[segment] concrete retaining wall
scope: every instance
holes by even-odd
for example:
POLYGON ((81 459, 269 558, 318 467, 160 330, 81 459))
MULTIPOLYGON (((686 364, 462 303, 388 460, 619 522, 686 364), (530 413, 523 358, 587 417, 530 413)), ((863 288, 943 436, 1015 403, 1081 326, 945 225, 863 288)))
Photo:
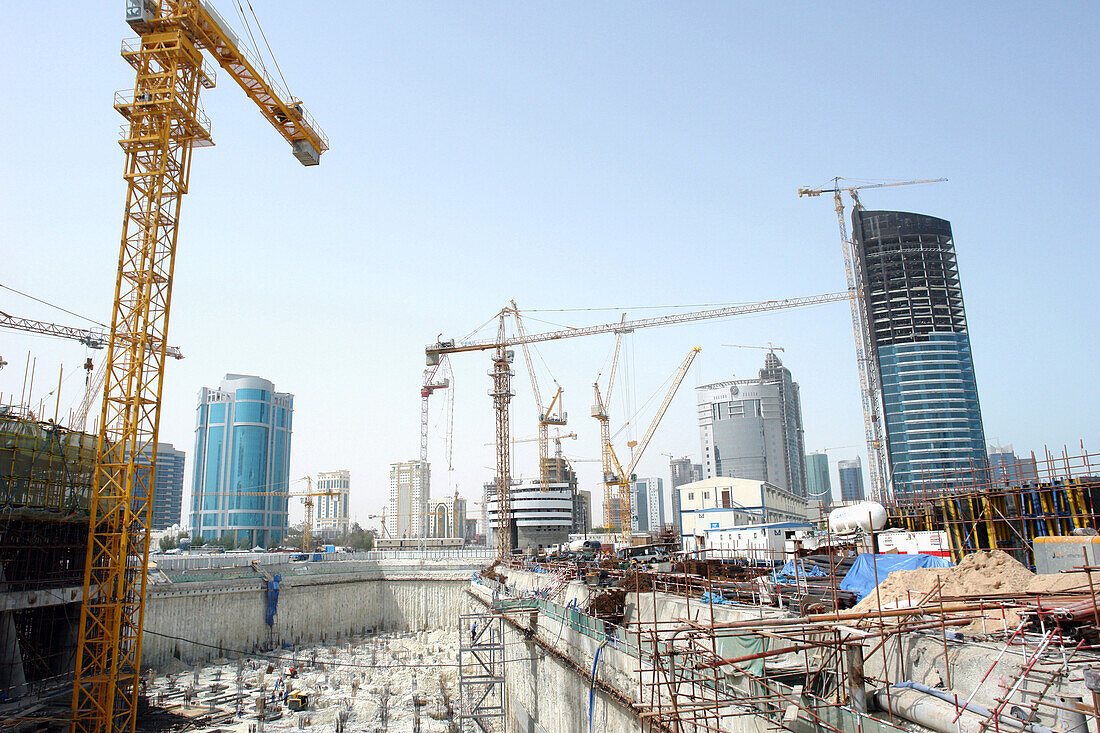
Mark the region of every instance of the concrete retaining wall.
POLYGON ((265 625, 266 583, 261 579, 216 581, 160 585, 150 588, 146 604, 142 660, 144 666, 162 670, 193 663, 290 644, 314 643, 372 631, 416 631, 457 626, 458 616, 467 608, 469 572, 422 570, 418 572, 391 573, 382 571, 291 577, 282 581, 274 626, 265 625))

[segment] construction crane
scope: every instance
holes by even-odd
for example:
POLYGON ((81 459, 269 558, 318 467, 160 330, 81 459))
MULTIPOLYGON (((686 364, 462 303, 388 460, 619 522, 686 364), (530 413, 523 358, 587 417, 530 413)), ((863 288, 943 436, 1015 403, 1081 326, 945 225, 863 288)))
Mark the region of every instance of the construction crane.
MULTIPOLYGON (((528 344, 521 342, 525 362, 529 375, 538 415, 539 483, 541 490, 545 491, 549 490, 549 425, 562 426, 567 424, 567 413, 563 410, 562 389, 559 385, 549 406, 544 406, 528 344), (553 411, 557 405, 557 412, 553 411)), ((514 299, 511 301, 512 313, 518 333, 522 339, 526 333, 518 307, 514 299)))
POLYGON ((515 545, 512 535, 510 503, 511 479, 510 471, 509 406, 513 393, 511 383, 514 352, 510 346, 543 342, 609 333, 628 332, 640 328, 666 326, 690 322, 817 305, 848 300, 853 296, 847 292, 760 302, 628 321, 624 318, 618 322, 509 337, 506 332, 506 319, 512 312, 511 307, 502 309, 497 315, 497 334, 495 339, 473 340, 458 343, 454 340, 440 340, 424 348, 428 367, 436 365, 448 354, 490 350, 492 362, 490 373, 494 383, 488 392, 493 401, 495 417, 496 473, 498 520, 498 551, 501 556, 508 556, 515 545))
MULTIPOLYGON (((0 311, 0 328, 15 330, 73 340, 77 341, 92 349, 100 350, 107 346, 108 335, 97 330, 75 328, 47 322, 13 316, 0 311)), ((184 359, 183 355, 179 348, 174 346, 168 346, 165 350, 165 355, 175 359, 184 359)))
POLYGON ((892 491, 892 477, 881 415, 881 399, 878 365, 870 334, 870 319, 867 303, 861 289, 863 274, 862 260, 854 241, 850 239, 844 214, 843 193, 848 192, 857 211, 863 207, 856 191, 860 190, 942 182, 946 178, 891 182, 883 182, 846 186, 842 185, 843 178, 835 177, 832 188, 815 189, 804 187, 798 189, 798 196, 816 197, 826 193, 832 193, 841 236, 843 254, 848 290, 853 294, 850 303, 860 385, 872 494, 878 501, 884 500, 892 491))
MULTIPOLYGON (((621 328, 615 331, 616 337, 611 359, 606 386, 601 392, 598 376, 593 384, 594 396, 591 414, 599 423, 600 433, 600 459, 604 488, 604 514, 605 522, 612 534, 617 535, 623 524, 623 515, 627 514, 627 526, 630 526, 629 503, 625 508, 620 498, 617 503, 614 498, 619 493, 616 479, 621 471, 621 466, 616 472, 617 460, 614 456, 610 428, 610 412, 609 407, 615 383, 623 335, 633 332, 625 328, 621 328)), ((620 327, 626 320, 626 313, 620 318, 620 327)))
POLYGON ((624 544, 630 544, 633 517, 631 511, 630 489, 635 477, 634 472, 659 424, 672 401, 697 354, 701 351, 701 347, 694 347, 681 364, 674 376, 671 386, 642 439, 637 445, 637 451, 631 444, 632 454, 630 462, 624 470, 613 448, 607 428, 609 421, 605 401, 601 399, 598 384, 594 384, 597 402, 602 414, 596 416, 601 425, 602 451, 604 455, 605 515, 610 533, 624 544))
POLYGON ((436 364, 425 369, 422 381, 421 390, 420 452, 420 461, 425 464, 428 459, 428 445, 429 399, 435 391, 450 388, 453 376, 448 359, 444 357, 436 364))
POLYGON ((766 350, 770 352, 781 351, 779 352, 785 351, 783 347, 775 346, 769 342, 769 344, 765 346, 755 345, 729 344, 722 344, 723 347, 747 349, 753 349, 766 350))
POLYGON ((140 38, 122 43, 122 57, 137 72, 133 89, 116 93, 114 107, 127 121, 120 144, 125 154, 126 200, 113 307, 90 509, 90 524, 72 699, 73 733, 133 733, 138 699, 146 575, 152 494, 140 488, 154 486, 155 459, 180 209, 188 184, 193 148, 212 145, 209 120, 199 105, 199 90, 215 86, 213 67, 203 59, 204 50, 236 82, 290 146, 292 154, 304 165, 317 165, 329 145, 326 137, 299 101, 280 88, 246 56, 238 38, 209 3, 199 0, 126 0, 125 19, 140 38))
MULTIPOLYGON (((107 346, 107 334, 100 331, 70 327, 57 324, 12 316, 0 311, 0 327, 42 335, 71 339, 83 344, 89 348, 99 350, 107 346)), ((92 361, 89 357, 84 366, 87 372, 85 393, 70 428, 82 430, 86 427, 87 414, 103 387, 107 362, 102 359, 92 375, 92 361)), ((165 351, 166 355, 177 360, 185 358, 179 348, 174 346, 168 346, 165 351)))
POLYGON ((302 549, 310 552, 312 541, 312 530, 314 498, 322 497, 341 496, 341 491, 313 491, 312 484, 313 480, 311 476, 306 476, 301 479, 307 481, 307 490, 303 492, 282 492, 278 491, 256 492, 214 492, 208 495, 212 496, 247 497, 301 498, 305 511, 302 549))
POLYGON ((381 515, 367 515, 367 519, 381 519, 381 525, 380 538, 388 538, 388 530, 386 524, 386 507, 383 507, 381 515))

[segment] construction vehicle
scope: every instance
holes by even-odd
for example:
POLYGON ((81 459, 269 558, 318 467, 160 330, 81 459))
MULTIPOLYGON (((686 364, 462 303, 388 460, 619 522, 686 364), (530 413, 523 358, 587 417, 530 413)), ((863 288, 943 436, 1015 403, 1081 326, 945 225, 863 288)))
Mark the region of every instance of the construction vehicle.
POLYGON ((870 317, 867 303, 860 288, 863 269, 860 255, 854 241, 850 239, 844 214, 843 193, 848 192, 856 209, 863 209, 857 191, 861 190, 940 182, 948 180, 943 178, 894 182, 871 183, 851 186, 842 186, 843 178, 835 177, 831 188, 816 189, 804 187, 798 189, 798 196, 817 197, 825 193, 832 193, 840 231, 848 290, 854 295, 850 301, 852 322, 855 342, 870 476, 873 497, 882 502, 892 491, 891 471, 881 415, 881 392, 879 384, 879 369, 870 333, 870 317))
POLYGON ((72 707, 74 733, 131 733, 135 727, 145 606, 146 574, 133 569, 147 565, 152 494, 140 488, 154 486, 155 458, 181 202, 188 189, 192 149, 212 145, 210 122, 198 103, 201 89, 215 86, 214 68, 202 56, 207 52, 250 98, 304 166, 316 165, 330 145, 300 101, 278 86, 245 54, 239 39, 208 2, 197 0, 126 0, 125 20, 140 38, 122 43, 122 57, 137 72, 133 89, 116 93, 115 108, 127 121, 120 143, 125 154, 126 202, 111 323, 91 501, 90 527, 77 646, 72 707))
POLYGON ((852 299, 852 291, 724 307, 628 321, 624 319, 618 322, 509 337, 506 330, 506 319, 516 310, 511 307, 503 308, 497 315, 497 334, 495 338, 458 343, 453 340, 438 340, 424 349, 428 367, 437 366, 443 358, 450 354, 480 351, 491 351, 492 367, 489 373, 494 381, 489 393, 493 401, 495 417, 496 472, 494 485, 497 491, 498 523, 498 553, 503 557, 508 556, 515 541, 511 524, 510 497, 511 486, 509 405, 514 394, 511 383, 514 352, 510 346, 545 342, 608 333, 625 333, 635 329, 661 326, 823 304, 852 299))

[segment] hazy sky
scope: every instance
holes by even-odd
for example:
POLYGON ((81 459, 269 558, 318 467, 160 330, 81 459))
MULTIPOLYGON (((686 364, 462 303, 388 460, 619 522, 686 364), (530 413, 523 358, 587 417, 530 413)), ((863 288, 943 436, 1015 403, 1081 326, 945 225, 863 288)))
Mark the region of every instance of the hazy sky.
MULTIPOLYGON (((262 375, 296 396, 291 478, 345 467, 353 473, 353 513, 363 520, 386 502, 389 462, 416 457, 423 346, 438 336, 463 337, 513 299, 548 323, 577 325, 617 320, 625 307, 745 302, 842 290, 846 283, 831 199, 798 199, 796 189, 838 176, 866 179, 950 178, 946 183, 865 193, 865 206, 924 212, 953 223, 987 439, 1025 450, 1097 441, 1095 250, 1099 7, 1094 3, 847 3, 328 3, 305 14, 285 4, 252 0, 287 80, 332 138, 320 167, 305 169, 226 74, 203 97, 217 146, 196 151, 181 220, 170 338, 188 358, 168 364, 160 438, 192 453, 196 393, 231 372, 262 375)), ((7 133, 0 168, 0 282, 105 322, 110 318, 124 190, 113 91, 133 86, 133 72, 117 54, 128 29, 119 3, 70 3, 51 20, 33 3, 9 6, 0 34, 7 133)), ((640 332, 630 336, 613 426, 644 404, 694 344, 703 349, 638 471, 668 478, 667 453, 698 456, 694 385, 756 373, 764 353, 720 345, 776 343, 802 389, 807 449, 859 445, 862 423, 848 309, 838 305, 640 332)), ((433 494, 458 490, 476 500, 493 464, 488 357, 474 353, 455 357, 454 471, 446 470, 444 399, 432 407, 433 494)), ((566 392, 571 456, 598 457, 598 428, 589 414, 591 386, 613 343, 609 336, 543 345, 537 353, 566 392)), ((86 351, 78 344, 0 331, 0 392, 20 392, 28 350, 38 358, 34 402, 53 389, 63 364, 62 413, 80 401, 86 351)), ((74 325, 80 320, 0 289, 0 311, 74 325)), ((518 361, 513 433, 526 438, 537 431, 526 374, 518 361)), ((579 463, 582 483, 600 504, 597 464, 579 463)), ((516 471, 530 477, 537 470, 534 444, 518 450, 516 471)), ((848 446, 829 453, 834 462, 864 452, 848 446)))

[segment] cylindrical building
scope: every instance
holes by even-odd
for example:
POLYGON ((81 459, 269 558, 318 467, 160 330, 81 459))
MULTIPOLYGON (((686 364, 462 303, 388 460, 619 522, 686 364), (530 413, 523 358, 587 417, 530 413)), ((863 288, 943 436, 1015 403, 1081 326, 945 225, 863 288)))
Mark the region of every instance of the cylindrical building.
POLYGON ((205 539, 231 541, 238 547, 272 547, 284 541, 287 525, 287 500, 293 395, 275 392, 273 382, 254 376, 227 374, 217 389, 202 388, 199 399, 194 457, 191 523, 193 536, 205 539))

